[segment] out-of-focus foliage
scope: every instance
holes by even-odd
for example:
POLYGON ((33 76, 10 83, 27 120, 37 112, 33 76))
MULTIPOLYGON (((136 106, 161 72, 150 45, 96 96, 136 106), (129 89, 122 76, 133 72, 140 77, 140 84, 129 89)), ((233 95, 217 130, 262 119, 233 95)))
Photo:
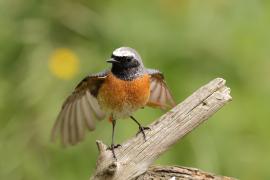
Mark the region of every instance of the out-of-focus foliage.
MULTIPOLYGON (((20 180, 55 179, 87 179, 94 168, 97 155, 95 140, 100 139, 110 144, 111 125, 106 121, 99 123, 96 132, 88 134, 84 142, 75 147, 63 149, 59 144, 52 144, 49 139, 50 131, 62 103, 80 79, 90 73, 97 72, 109 66, 104 61, 110 57, 112 50, 120 46, 129 46, 138 50, 143 58, 146 66, 160 69, 164 74, 177 102, 181 101, 200 86, 217 77, 224 77, 232 90, 233 102, 220 111, 209 121, 190 134, 156 162, 160 164, 175 164, 200 168, 214 173, 246 179, 270 179, 270 142, 270 113, 269 109, 270 91, 270 2, 265 0, 163 0, 153 1, 139 0, 135 1, 111 0, 107 1, 65 0, 0 0, 0 7, 0 179, 20 180)), ((119 120, 116 136, 118 144, 137 133, 137 126, 129 120, 119 120)), ((136 117, 144 124, 148 124, 163 113, 159 110, 147 109, 136 112, 136 117)))

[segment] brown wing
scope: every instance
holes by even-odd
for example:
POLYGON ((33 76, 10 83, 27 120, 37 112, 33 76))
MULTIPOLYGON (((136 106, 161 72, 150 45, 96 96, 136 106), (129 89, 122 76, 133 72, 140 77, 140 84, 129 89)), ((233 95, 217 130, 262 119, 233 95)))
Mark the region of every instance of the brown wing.
POLYGON ((105 115, 102 111, 97 101, 97 97, 98 91, 105 78, 107 75, 106 71, 95 75, 88 76, 81 81, 77 86, 71 95, 65 101, 59 114, 52 130, 52 140, 54 141, 59 133, 60 134, 62 143, 65 146, 70 145, 74 145, 84 139, 85 133, 86 128, 92 131, 95 129, 95 120, 99 120, 103 119, 105 115))
POLYGON ((163 109, 167 109, 175 106, 175 103, 169 90, 164 79, 164 77, 162 73, 157 70, 148 69, 148 74, 151 75, 150 95, 149 102, 146 104, 151 107, 159 108, 163 109))

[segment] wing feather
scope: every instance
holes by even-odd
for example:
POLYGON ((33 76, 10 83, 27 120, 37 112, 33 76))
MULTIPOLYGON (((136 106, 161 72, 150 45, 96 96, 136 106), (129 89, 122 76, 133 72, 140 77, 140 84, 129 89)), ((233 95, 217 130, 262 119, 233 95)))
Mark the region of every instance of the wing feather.
POLYGON ((163 109, 171 108, 171 107, 175 106, 175 103, 164 79, 164 77, 162 73, 156 70, 148 69, 148 73, 151 77, 150 91, 150 95, 149 100, 147 105, 153 107, 157 107, 163 109))
POLYGON ((66 110, 62 110, 58 115, 55 123, 52 130, 51 136, 51 140, 54 142, 57 136, 58 130, 59 129, 61 129, 62 121, 64 115, 64 111, 66 110))
POLYGON ((86 94, 86 98, 87 96, 88 102, 89 102, 91 107, 94 111, 94 113, 97 118, 97 119, 101 119, 103 118, 105 114, 101 109, 97 101, 97 99, 90 95, 90 94, 87 90, 86 94))
POLYGON ((76 106, 75 110, 75 114, 78 130, 78 141, 83 140, 85 133, 85 124, 82 117, 81 118, 80 105, 79 101, 76 101, 75 106, 76 106))
POLYGON ((153 82, 155 85, 155 89, 154 87, 151 91, 152 93, 150 95, 150 101, 155 100, 159 101, 157 99, 160 94, 160 85, 159 87, 158 82, 154 81, 153 82))
POLYGON ((64 146, 76 144, 84 138, 85 134, 85 125, 92 132, 95 128, 95 120, 100 120, 105 117, 105 113, 101 109, 98 103, 97 99, 98 91, 108 73, 107 72, 103 72, 95 75, 88 76, 81 81, 76 87, 74 91, 65 101, 59 114, 52 130, 52 140, 55 140, 58 134, 60 134, 62 143, 64 146))
POLYGON ((62 144, 65 146, 69 144, 69 118, 70 114, 71 104, 68 104, 66 108, 65 107, 65 112, 64 116, 62 120, 61 131, 62 135, 61 133, 62 137, 62 144))
POLYGON ((166 104, 166 88, 163 86, 161 86, 161 89, 159 101, 161 104, 166 104))
POLYGON ((81 103, 81 107, 82 113, 84 117, 86 123, 89 130, 92 131, 95 129, 95 124, 94 119, 95 119, 94 115, 93 110, 89 104, 89 100, 87 103, 87 99, 85 95, 83 98, 82 96, 81 103))
POLYGON ((76 100, 71 106, 71 110, 69 111, 71 111, 69 122, 69 142, 72 144, 76 144, 77 138, 77 133, 76 120, 76 116, 75 112, 76 108, 76 100))

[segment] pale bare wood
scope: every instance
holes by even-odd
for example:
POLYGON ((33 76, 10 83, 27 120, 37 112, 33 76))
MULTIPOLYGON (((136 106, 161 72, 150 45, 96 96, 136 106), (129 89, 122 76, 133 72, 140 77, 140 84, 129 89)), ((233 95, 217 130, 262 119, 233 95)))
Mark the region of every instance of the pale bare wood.
POLYGON ((116 149, 116 153, 117 161, 115 161, 110 150, 107 150, 108 147, 100 141, 97 141, 97 145, 100 153, 98 159, 95 174, 90 178, 96 180, 110 179, 112 180, 133 179, 146 172, 149 167, 157 158, 174 144, 211 116, 228 102, 232 99, 230 95, 230 89, 225 86, 225 80, 221 78, 217 78, 199 89, 181 103, 154 122, 149 126, 151 130, 146 132, 147 139, 146 143, 141 135, 130 139, 121 145, 123 146, 116 149))

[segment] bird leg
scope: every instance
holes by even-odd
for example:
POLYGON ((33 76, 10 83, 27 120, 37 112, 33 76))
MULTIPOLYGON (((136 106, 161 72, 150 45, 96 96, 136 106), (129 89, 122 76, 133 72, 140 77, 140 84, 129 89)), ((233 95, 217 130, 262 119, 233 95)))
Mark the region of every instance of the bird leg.
POLYGON ((113 124, 112 128, 113 126, 112 133, 112 142, 111 147, 107 148, 112 151, 113 156, 116 161, 117 161, 116 155, 115 154, 115 150, 114 152, 115 148, 116 148, 122 145, 117 144, 119 145, 114 145, 114 134, 115 130, 116 120, 114 119, 112 119, 112 126, 113 124))
POLYGON ((145 129, 146 130, 152 130, 148 127, 145 127, 141 126, 141 124, 132 116, 129 117, 139 126, 139 130, 136 135, 139 135, 137 134, 142 133, 145 141, 146 141, 145 129))

